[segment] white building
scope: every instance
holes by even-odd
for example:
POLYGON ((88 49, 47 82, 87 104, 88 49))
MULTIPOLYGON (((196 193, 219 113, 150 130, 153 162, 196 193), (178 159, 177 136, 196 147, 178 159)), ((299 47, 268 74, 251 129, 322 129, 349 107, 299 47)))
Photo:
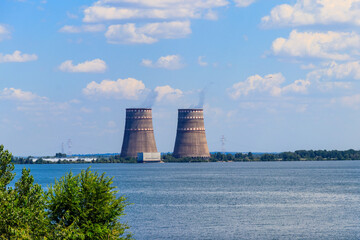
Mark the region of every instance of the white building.
POLYGON ((161 156, 160 152, 150 152, 152 153, 140 152, 142 153, 137 153, 137 161, 140 163, 157 162, 161 162, 161 156))

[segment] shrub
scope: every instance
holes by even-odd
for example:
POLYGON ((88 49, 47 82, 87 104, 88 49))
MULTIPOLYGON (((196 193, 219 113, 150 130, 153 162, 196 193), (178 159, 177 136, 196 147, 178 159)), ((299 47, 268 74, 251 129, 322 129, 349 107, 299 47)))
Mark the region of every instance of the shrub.
POLYGON ((104 173, 100 175, 96 172, 91 172, 89 168, 74 176, 71 172, 67 174, 49 188, 49 192, 44 192, 42 188, 39 184, 34 184, 34 178, 30 174, 30 170, 23 168, 21 177, 15 184, 15 189, 8 186, 15 176, 13 172, 15 166, 11 163, 12 155, 7 151, 5 151, 3 145, 0 146, 0 239, 119 239, 131 239, 131 234, 127 233, 128 225, 119 222, 120 216, 124 215, 124 209, 128 204, 125 197, 116 197, 117 192, 112 185, 112 178, 106 177, 104 173))
POLYGON ((92 173, 89 168, 85 171, 84 169, 79 175, 74 175, 70 172, 64 176, 52 186, 50 186, 48 193, 48 208, 50 221, 55 230, 54 237, 61 233, 64 228, 70 230, 75 233, 81 239, 130 239, 131 235, 124 233, 129 227, 125 224, 119 223, 119 217, 123 215, 124 208, 127 204, 125 197, 116 197, 116 192, 112 186, 112 178, 106 177, 104 174, 92 173))

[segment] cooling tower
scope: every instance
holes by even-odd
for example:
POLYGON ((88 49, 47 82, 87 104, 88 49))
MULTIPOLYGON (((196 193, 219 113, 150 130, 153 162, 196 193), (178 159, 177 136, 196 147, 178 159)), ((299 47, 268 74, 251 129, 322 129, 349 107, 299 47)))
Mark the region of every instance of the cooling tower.
POLYGON ((177 158, 186 157, 196 157, 209 158, 210 156, 206 138, 203 113, 203 109, 178 109, 178 123, 177 132, 173 156, 177 158))
POLYGON ((152 110, 149 108, 130 108, 126 110, 126 119, 124 135, 121 153, 121 157, 137 157, 137 153, 142 152, 147 152, 152 153, 157 151, 154 134, 152 120, 152 110))

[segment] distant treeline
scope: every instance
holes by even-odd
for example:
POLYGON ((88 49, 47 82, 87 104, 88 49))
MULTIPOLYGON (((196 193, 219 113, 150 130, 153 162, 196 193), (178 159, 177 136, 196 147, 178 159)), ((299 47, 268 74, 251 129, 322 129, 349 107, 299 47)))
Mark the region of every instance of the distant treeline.
MULTIPOLYGON (((330 150, 332 151, 322 150, 300 150, 293 152, 271 153, 258 154, 246 153, 237 153, 233 154, 229 153, 212 153, 210 158, 174 158, 171 153, 162 154, 162 162, 227 162, 231 161, 236 162, 265 161, 311 161, 334 160, 360 160, 360 151, 351 149, 346 151, 330 150)), ((22 158, 24 157, 13 157, 12 161, 16 164, 66 164, 73 163, 71 164, 86 163, 135 163, 137 162, 136 158, 123 158, 118 155, 111 156, 101 156, 96 159, 89 162, 83 159, 79 159, 75 161, 64 160, 60 160, 56 162, 46 161, 42 158, 40 158, 35 162, 32 161, 32 157, 22 158)))
MULTIPOLYGON (((16 164, 69 164, 90 163, 135 163, 137 162, 136 158, 123 158, 119 156, 121 155, 113 155, 115 156, 103 157, 99 157, 95 160, 89 161, 85 161, 85 159, 80 159, 73 161, 67 160, 65 159, 54 162, 55 161, 47 161, 42 158, 39 158, 35 161, 31 160, 34 158, 30 157, 25 158, 23 157, 14 157, 12 158, 12 162, 16 164)), ((51 157, 47 157, 45 158, 49 158, 51 157)))
POLYGON ((360 160, 360 151, 355 150, 351 149, 343 151, 333 150, 329 151, 325 150, 298 150, 294 152, 285 152, 277 154, 264 154, 260 156, 260 161, 291 161, 308 160, 312 161, 333 160, 360 160))
POLYGON ((218 161, 311 161, 334 160, 360 160, 360 151, 355 150, 351 149, 343 151, 333 150, 330 151, 326 150, 298 150, 294 152, 270 153, 259 154, 255 155, 250 152, 247 154, 237 153, 233 155, 231 154, 224 154, 220 153, 212 154, 211 159, 214 159, 218 161))

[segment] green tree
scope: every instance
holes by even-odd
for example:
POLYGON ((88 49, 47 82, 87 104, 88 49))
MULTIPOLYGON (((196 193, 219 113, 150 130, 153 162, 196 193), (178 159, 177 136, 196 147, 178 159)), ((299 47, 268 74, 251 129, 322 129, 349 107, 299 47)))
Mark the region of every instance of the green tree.
POLYGON ((248 154, 248 158, 250 161, 254 160, 254 156, 253 156, 252 152, 249 152, 248 154))
POLYGON ((130 239, 131 235, 127 233, 128 225, 119 222, 119 217, 124 215, 124 209, 128 204, 125 197, 116 197, 117 192, 112 185, 112 178, 106 177, 104 174, 100 175, 96 172, 92 173, 89 168, 85 171, 84 169, 79 175, 74 175, 70 172, 59 180, 54 185, 49 187, 48 198, 48 211, 53 231, 51 238, 74 239, 130 239))
POLYGON ((9 187, 8 186, 15 175, 12 171, 14 170, 14 166, 11 162, 11 153, 4 151, 4 148, 1 144, 0 149, 0 181, 1 185, 0 194, 0 239, 42 239, 46 235, 47 221, 45 209, 45 202, 44 193, 40 185, 34 183, 34 179, 30 174, 30 170, 23 168, 21 177, 15 184, 15 188, 9 187))
POLYGON ((9 186, 15 175, 13 172, 14 166, 11 160, 13 156, 0 145, 0 239, 72 239, 130 239, 131 235, 126 232, 129 227, 125 224, 119 223, 119 217, 123 215, 124 208, 128 205, 124 197, 116 197, 117 192, 112 185, 112 178, 107 177, 103 174, 93 173, 88 169, 75 176, 71 173, 64 176, 51 187, 48 193, 44 192, 39 184, 34 184, 34 178, 30 174, 30 170, 23 168, 21 177, 15 184, 15 188, 9 186))
POLYGON ((6 150, 4 150, 4 146, 2 145, 0 145, 0 189, 3 193, 6 190, 7 186, 13 179, 15 175, 15 174, 11 172, 14 170, 14 165, 11 161, 12 159, 12 155, 6 150))
POLYGON ((275 155, 273 154, 264 154, 260 157, 260 161, 275 161, 275 155))

